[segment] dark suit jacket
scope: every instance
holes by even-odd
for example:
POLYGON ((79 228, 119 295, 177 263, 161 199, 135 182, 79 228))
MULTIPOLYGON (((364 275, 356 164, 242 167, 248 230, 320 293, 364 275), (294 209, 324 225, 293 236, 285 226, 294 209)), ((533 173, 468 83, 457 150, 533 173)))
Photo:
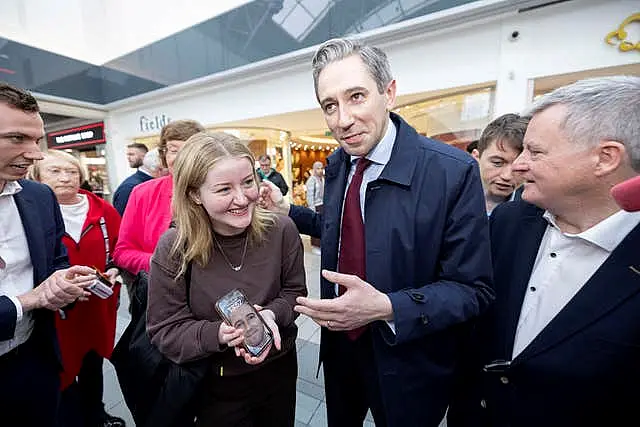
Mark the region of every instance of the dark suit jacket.
MULTIPOLYGON (((64 223, 55 196, 50 188, 42 184, 26 180, 20 180, 19 184, 24 188, 14 198, 21 218, 27 241, 34 274, 33 285, 37 286, 55 271, 69 267, 66 250, 61 240, 64 233, 64 223)), ((33 311, 35 326, 30 339, 35 340, 41 347, 43 352, 51 352, 51 359, 59 362, 59 353, 54 325, 54 312, 44 309, 33 311)), ((15 306, 6 296, 0 296, 0 340, 5 340, 13 338, 15 331, 17 313, 15 306)))
MULTIPOLYGON (((278 172, 272 168, 269 176, 265 177, 274 184, 279 188, 283 196, 287 194, 289 190, 289 188, 283 176, 278 172)), ((260 168, 257 168, 257 174, 261 182, 265 178, 264 174, 260 168)))
POLYGON ((122 217, 124 215, 124 211, 131 193, 134 187, 153 178, 153 177, 139 170, 136 171, 136 172, 124 180, 117 188, 113 196, 113 205, 122 217))
MULTIPOLYGON (((397 134, 391 157, 379 178, 368 185, 365 203, 366 267, 367 281, 390 297, 393 306, 396 336, 383 321, 372 324, 375 359, 389 426, 437 426, 444 415, 449 399, 453 372, 461 343, 465 336, 465 323, 482 313, 492 300, 488 224, 482 187, 476 161, 461 150, 421 136, 397 115, 392 114, 397 134)), ((291 206, 290 215, 303 233, 322 238, 322 268, 336 271, 342 207, 351 157, 339 148, 327 161, 323 216, 304 208, 291 206)), ((322 298, 334 298, 335 286, 322 278, 321 288, 322 298)), ((331 357, 327 331, 322 329, 321 358, 331 357)))
POLYGON ((635 227, 576 295, 521 354, 511 361, 515 335, 522 305, 540 243, 547 226, 541 209, 522 201, 498 206, 491 217, 491 232, 496 300, 478 331, 476 349, 470 353, 476 357, 475 379, 470 375, 460 388, 467 392, 464 398, 450 410, 448 427, 469 426, 568 427, 630 425, 640 425, 640 416, 634 391, 640 382, 640 226, 635 227), (481 372, 481 366, 497 360, 510 361, 510 365, 490 374, 481 372))

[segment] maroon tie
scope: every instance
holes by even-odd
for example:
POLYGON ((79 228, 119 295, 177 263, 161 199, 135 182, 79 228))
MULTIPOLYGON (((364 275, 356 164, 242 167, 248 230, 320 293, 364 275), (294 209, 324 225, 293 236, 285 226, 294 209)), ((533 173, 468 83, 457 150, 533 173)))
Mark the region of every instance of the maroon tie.
MULTIPOLYGON (((338 264, 338 272, 342 273, 355 275, 366 281, 366 262, 365 233, 360 204, 360 189, 363 178, 363 174, 366 169, 372 162, 366 158, 362 158, 357 161, 356 169, 347 191, 344 203, 342 218, 340 245, 338 264)), ((346 332, 350 339, 355 340, 364 332, 365 326, 346 332)), ((338 292, 341 296, 345 291, 344 286, 339 286, 338 292)))

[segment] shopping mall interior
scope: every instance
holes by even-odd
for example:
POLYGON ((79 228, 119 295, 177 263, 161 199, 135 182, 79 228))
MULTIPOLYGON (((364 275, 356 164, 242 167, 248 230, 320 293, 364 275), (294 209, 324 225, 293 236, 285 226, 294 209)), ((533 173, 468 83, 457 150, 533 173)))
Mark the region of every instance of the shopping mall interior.
MULTIPOLYGON (((64 150, 76 156, 87 173, 87 184, 93 193, 110 202, 117 187, 133 173, 125 156, 128 144, 143 143, 150 149, 158 145, 161 127, 174 120, 194 119, 211 132, 226 132, 244 140, 255 157, 267 154, 292 190, 287 196, 296 205, 306 205, 306 183, 316 161, 323 163, 339 146, 328 128, 314 92, 311 59, 317 46, 328 38, 354 36, 381 48, 387 55, 398 87, 394 111, 422 135, 463 150, 480 136, 485 126, 500 114, 524 111, 536 98, 559 87, 589 77, 620 75, 640 76, 640 17, 637 0, 194 0, 181 5, 170 0, 0 0, 0 80, 30 90, 39 102, 47 137, 41 142, 41 150, 64 150)), ((295 427, 326 427, 324 384, 317 372, 320 326, 302 315, 298 320, 298 354, 300 359, 295 427)), ((105 407, 134 426, 112 367, 105 363, 105 407)), ((320 297, 320 259, 305 236, 305 263, 310 296, 320 297)), ((125 294, 118 312, 117 335, 118 339, 130 320, 125 294)), ((370 414, 365 425, 374 426, 370 414)))
MULTIPOLYGON (((395 111, 424 135, 464 149, 493 117, 505 112, 521 110, 537 96, 559 86, 585 77, 612 74, 640 74, 637 53, 619 50, 605 36, 631 14, 633 1, 589 1, 578 7, 575 1, 411 1, 355 0, 351 2, 320 0, 254 1, 196 2, 199 13, 184 10, 169 19, 158 6, 152 10, 141 5, 120 10, 118 0, 64 0, 68 7, 76 5, 84 18, 70 29, 65 26, 73 17, 39 0, 3 2, 0 13, 0 78, 33 90, 42 104, 48 132, 73 132, 85 125, 103 126, 103 140, 67 141, 64 148, 80 156, 95 186, 107 199, 122 180, 132 173, 123 154, 129 143, 141 142, 153 148, 157 142, 161 125, 175 118, 194 118, 208 129, 229 132, 247 140, 255 155, 270 154, 275 167, 295 189, 291 196, 304 203, 304 184, 314 161, 323 161, 337 147, 314 100, 308 65, 313 46, 334 35, 359 34, 387 50, 398 84, 395 111), (146 18, 164 24, 150 32, 128 25, 146 18), (559 27, 573 35, 571 45, 555 42, 559 27), (44 33, 52 17, 61 25, 44 33), (563 61, 570 51, 573 61, 563 61), (103 32, 94 28, 100 22, 103 32)), ((630 40, 637 26, 629 26, 630 40)))

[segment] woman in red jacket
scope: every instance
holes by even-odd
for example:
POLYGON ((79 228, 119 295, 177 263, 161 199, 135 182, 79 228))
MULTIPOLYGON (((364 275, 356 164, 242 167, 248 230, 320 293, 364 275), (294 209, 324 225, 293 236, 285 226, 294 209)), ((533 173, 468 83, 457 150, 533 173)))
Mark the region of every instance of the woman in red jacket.
MULTIPOLYGON (((63 390, 76 383, 80 403, 77 408, 68 408, 74 417, 81 411, 84 427, 108 426, 113 427, 125 426, 124 420, 106 414, 102 400, 103 386, 102 359, 110 357, 114 345, 119 284, 112 287, 113 294, 105 299, 92 295, 85 300, 77 302, 71 309, 57 312, 56 324, 63 364, 61 384, 63 390)), ((33 178, 51 187, 60 205, 66 231, 63 242, 67 248, 70 264, 91 266, 102 272, 114 283, 119 270, 111 267, 111 256, 117 240, 121 217, 110 204, 92 193, 79 188, 84 179, 82 167, 76 157, 61 151, 49 150, 43 159, 34 165, 32 173, 33 178)), ((61 404, 65 407, 65 392, 61 404)))

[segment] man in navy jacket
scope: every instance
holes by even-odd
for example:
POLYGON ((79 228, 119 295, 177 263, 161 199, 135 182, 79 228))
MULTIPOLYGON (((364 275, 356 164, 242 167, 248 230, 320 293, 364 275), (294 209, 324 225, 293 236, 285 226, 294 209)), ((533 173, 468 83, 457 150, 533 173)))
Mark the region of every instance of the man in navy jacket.
POLYGON ((421 136, 398 116, 389 112, 395 101, 396 87, 385 53, 353 40, 336 39, 325 42, 318 50, 313 60, 316 94, 329 128, 342 147, 329 157, 325 173, 325 192, 322 216, 304 207, 288 206, 271 185, 262 186, 265 203, 278 202, 278 209, 289 213, 302 233, 321 238, 323 278, 321 282, 322 301, 299 297, 295 310, 313 318, 322 328, 320 357, 323 362, 329 427, 362 426, 367 410, 371 410, 377 426, 403 427, 407 426, 436 427, 442 419, 448 404, 459 351, 467 335, 469 322, 484 311, 492 300, 488 224, 478 166, 469 155, 453 147, 421 136), (366 263, 366 278, 336 272, 344 245, 343 208, 346 193, 362 157, 372 162, 364 171, 360 188, 360 212, 364 220, 364 253, 355 255, 366 263), (347 290, 340 296, 336 284, 347 290))
MULTIPOLYGON (((121 216, 123 215, 131 193, 134 187, 142 183, 152 179, 160 175, 160 170, 162 166, 158 149, 156 148, 145 153, 139 165, 134 167, 139 167, 137 171, 124 180, 118 187, 114 193, 113 198, 113 205, 121 216)), ((129 145, 128 151, 131 150, 140 151, 137 147, 144 144, 137 143, 129 145)))
POLYGON ((621 211, 610 194, 612 186, 640 174, 640 77, 618 76, 584 80, 558 89, 538 99, 529 112, 532 116, 524 138, 524 149, 512 167, 524 180, 523 201, 502 204, 491 215, 491 240, 496 300, 477 330, 477 347, 468 352, 470 359, 468 375, 460 383, 458 397, 449 411, 448 426, 527 427, 563 427, 640 425, 640 414, 634 390, 640 382, 640 214, 621 211))
POLYGON ((54 324, 53 312, 69 304, 84 294, 84 288, 95 280, 93 268, 78 266, 69 268, 65 249, 61 241, 64 231, 64 223, 54 194, 47 186, 22 179, 33 161, 41 158, 39 143, 44 135, 43 123, 38 111, 37 102, 31 95, 15 87, 0 82, 0 384, 0 425, 41 426, 57 426, 57 409, 59 393, 59 372, 61 368, 54 324))

